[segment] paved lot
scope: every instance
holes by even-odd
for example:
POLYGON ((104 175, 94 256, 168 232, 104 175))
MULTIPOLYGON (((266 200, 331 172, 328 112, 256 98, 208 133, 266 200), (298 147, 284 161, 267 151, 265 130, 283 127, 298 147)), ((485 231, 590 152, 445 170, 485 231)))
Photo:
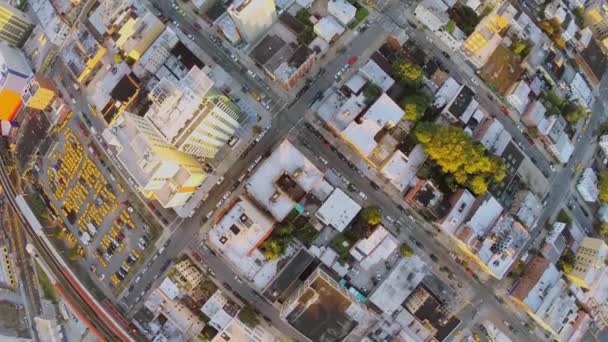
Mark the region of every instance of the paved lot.
POLYGON ((107 162, 100 158, 99 151, 83 136, 84 128, 73 129, 66 127, 57 137, 53 146, 42 161, 40 179, 51 204, 62 221, 63 233, 59 234, 71 248, 69 252, 71 260, 80 258, 92 278, 103 284, 102 290, 107 294, 115 295, 123 289, 129 275, 129 269, 145 254, 144 245, 139 242, 143 235, 147 237, 146 247, 153 245, 154 233, 150 229, 135 212, 128 202, 124 184, 120 183, 106 166, 107 162))

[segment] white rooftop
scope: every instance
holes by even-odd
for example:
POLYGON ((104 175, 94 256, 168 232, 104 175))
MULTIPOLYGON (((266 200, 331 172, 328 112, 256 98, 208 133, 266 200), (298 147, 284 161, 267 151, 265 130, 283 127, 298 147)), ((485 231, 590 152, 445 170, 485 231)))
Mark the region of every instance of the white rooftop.
POLYGON ((353 93, 358 93, 363 87, 367 82, 366 78, 360 73, 355 73, 345 84, 345 86, 349 88, 353 93))
POLYGON ((488 229, 493 224, 503 211, 503 207, 501 205, 493 196, 490 196, 484 200, 471 217, 469 221, 464 224, 472 229, 478 237, 484 236, 488 229))
POLYGON ((588 84, 580 73, 577 73, 574 77, 570 85, 571 92, 573 98, 578 99, 582 105, 587 106, 589 105, 591 101, 593 96, 592 91, 588 84))
POLYGON ((396 150, 382 167, 381 172, 400 192, 405 191, 416 177, 416 173, 421 164, 423 163, 426 158, 423 147, 419 144, 414 147, 407 157, 401 150, 396 150))
POLYGON ((515 215, 525 226, 531 229, 534 224, 540 215, 542 211, 543 207, 540 201, 531 191, 527 191, 525 196, 515 215))
POLYGON ((450 77, 445 81, 441 87, 437 92, 434 97, 434 104, 438 107, 445 105, 453 99, 458 93, 462 85, 457 82, 457 81, 450 77))
POLYGON ((497 119, 491 119, 492 121, 486 129, 484 133, 480 138, 480 142, 487 150, 493 154, 497 155, 501 155, 504 150, 512 138, 510 134, 504 127, 497 119))
POLYGON ((444 219, 440 226, 448 233, 453 234, 460 225, 464 220, 468 214, 475 201, 475 197, 467 190, 463 190, 458 199, 453 206, 448 214, 444 219))
POLYGON ((353 247, 350 252, 356 259, 360 261, 364 257, 372 253, 389 234, 389 232, 382 226, 378 226, 370 236, 362 239, 357 242, 353 247))
POLYGON ((151 92, 149 96, 153 101, 146 115, 159 129, 168 141, 173 142, 180 133, 190 122, 197 115, 202 98, 206 95, 213 86, 213 81, 203 72, 198 67, 194 66, 188 73, 186 77, 178 83, 168 79, 162 79, 151 92))
POLYGON ((296 202, 285 193, 278 189, 275 182, 285 173, 303 190, 307 193, 313 189, 317 183, 321 181, 323 177, 323 173, 296 148, 287 140, 284 140, 258 168, 250 178, 245 187, 248 193, 261 205, 272 214, 277 221, 282 221, 296 205, 296 202))
POLYGON ((530 87, 528 85, 525 81, 520 81, 506 98, 507 102, 508 102, 520 113, 524 112, 529 102, 529 95, 531 91, 530 87))
POLYGON ((322 38, 328 42, 332 42, 336 37, 342 34, 345 30, 335 18, 331 16, 327 16, 320 19, 314 26, 314 31, 318 36, 322 38))
POLYGON ((323 223, 341 232, 345 229, 358 213, 361 209, 361 206, 340 189, 336 188, 330 196, 314 215, 323 223))
POLYGON ((357 96, 346 97, 336 91, 330 94, 317 110, 319 116, 330 126, 335 130, 342 133, 354 120, 362 111, 365 107, 365 97, 363 93, 357 96))
POLYGON ((178 295, 179 295, 180 291, 178 287, 172 280, 167 277, 163 279, 163 280, 159 286, 159 289, 171 300, 175 299, 178 295))
POLYGON ((553 146, 554 146, 557 151, 557 157, 561 163, 567 163, 572 155, 574 151, 574 146, 568 137, 566 133, 562 133, 557 140, 553 146))
POLYGON ((240 198, 228 211, 214 227, 208 233, 210 243, 218 249, 222 251, 223 255, 246 275, 251 279, 259 270, 264 259, 262 254, 257 248, 266 238, 272 231, 274 220, 269 217, 248 200, 240 198))
MULTIPOLYGON (((395 236, 389 233, 385 237, 376 248, 371 251, 359 264, 361 268, 368 271, 377 267, 379 263, 383 263, 399 248, 400 242, 395 236)), ((379 229, 379 227, 375 229, 379 229)))
POLYGON ((398 105, 384 92, 378 99, 361 118, 362 123, 353 122, 344 130, 343 135, 360 151, 365 155, 368 156, 372 153, 377 144, 374 138, 381 129, 388 125, 395 125, 400 121, 404 114, 403 109, 398 105))
POLYGON ((370 59, 359 71, 368 79, 375 84, 381 88, 384 92, 388 91, 395 82, 374 60, 370 59))
POLYGON ((491 233, 487 234, 477 254, 480 260, 487 265, 490 270, 497 279, 502 279, 514 262, 530 236, 526 229, 509 215, 503 215, 496 223, 493 227, 491 233))
POLYGON ((220 290, 216 290, 214 294, 210 297, 200 309, 210 320, 208 323, 209 324, 219 331, 223 329, 233 320, 233 316, 229 315, 224 309, 224 306, 228 303, 228 299, 224 296, 220 290))
POLYGON ((376 305, 385 315, 389 316, 399 309, 405 300, 422 280, 426 274, 428 267, 418 256, 413 256, 408 258, 402 258, 381 285, 375 290, 369 298, 370 302, 376 305))
POLYGON ((336 18, 342 25, 346 26, 355 18, 356 8, 348 2, 344 0, 333 0, 328 2, 328 12, 336 18))

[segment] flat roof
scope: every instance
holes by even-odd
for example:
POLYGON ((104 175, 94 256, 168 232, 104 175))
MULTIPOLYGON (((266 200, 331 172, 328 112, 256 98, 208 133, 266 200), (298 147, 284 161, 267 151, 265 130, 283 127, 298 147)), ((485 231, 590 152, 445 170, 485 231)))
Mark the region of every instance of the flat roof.
POLYGON ((361 209, 361 206, 339 188, 336 188, 329 197, 318 210, 315 215, 323 223, 341 232, 346 228, 355 217, 361 209))
POLYGON ((361 123, 351 122, 342 134, 365 155, 368 156, 371 154, 378 143, 375 139, 377 133, 388 124, 396 125, 401 119, 405 113, 402 108, 398 105, 384 92, 361 118, 361 123))
POLYGON ((249 180, 245 187, 248 193, 262 206, 271 213, 274 218, 278 221, 282 221, 295 206, 296 202, 289 196, 281 191, 277 185, 277 180, 286 174, 306 193, 312 190, 323 178, 323 173, 317 169, 315 165, 311 162, 295 147, 287 140, 283 140, 267 159, 263 161, 249 180))
POLYGON ((269 34, 263 38, 261 42, 253 49, 250 55, 255 61, 261 65, 265 65, 278 51, 286 45, 286 42, 277 35, 269 34))
POLYGON ((475 201, 475 197, 467 190, 466 189, 459 191, 461 192, 453 196, 458 196, 458 198, 441 224, 441 226, 447 233, 453 234, 467 216, 475 201))
POLYGON ((445 105, 451 101, 457 94, 462 85, 457 82, 457 81, 450 77, 443 84, 439 89, 434 96, 434 101, 437 105, 441 106, 445 105))
POLYGON ((341 35, 345 30, 335 18, 331 16, 327 16, 320 19, 314 26, 314 32, 319 36, 326 40, 326 41, 330 42, 337 36, 341 35))
POLYGON ((364 75, 372 82, 381 88, 385 92, 389 90, 396 81, 388 75, 375 61, 370 59, 359 71, 364 75))
POLYGON ((272 302, 279 300, 288 296, 295 289, 295 285, 302 283, 300 279, 304 272, 312 265, 317 265, 316 260, 305 248, 301 248, 298 252, 275 278, 269 286, 265 289, 264 294, 265 297, 272 302))
POLYGON ((185 65, 187 70, 191 69, 195 66, 202 70, 205 65, 199 58, 180 41, 170 50, 171 54, 177 58, 184 65, 185 65))
POLYGON ((422 280, 425 276, 429 267, 417 256, 413 256, 408 258, 401 258, 397 265, 393 269, 386 279, 376 289, 369 298, 369 301, 378 307, 385 315, 390 316, 401 307, 405 300, 422 280))
POLYGON ((475 110, 477 105, 477 101, 473 98, 475 94, 469 87, 465 85, 460 90, 448 108, 448 112, 458 118, 460 118, 471 105, 475 106, 475 110))
POLYGON ((330 94, 317 110, 320 117, 330 126, 338 132, 342 132, 348 128, 352 124, 355 119, 366 107, 364 94, 360 94, 355 96, 346 97, 336 91, 330 94))
POLYGON ((212 229, 208 232, 209 240, 216 248, 222 251, 224 256, 250 278, 254 276, 261 267, 261 261, 266 260, 257 248, 272 232, 274 224, 274 220, 268 216, 253 203, 244 198, 239 198, 212 229))
MULTIPOLYGON (((329 277, 326 273, 322 277, 318 272, 317 275, 310 285, 304 289, 296 300, 296 307, 287 315, 286 319, 294 328, 313 341, 339 341, 345 338, 358 324, 356 320, 348 314, 352 306, 356 305, 350 297, 343 293, 346 289, 340 291, 331 283, 325 277, 329 277)), ((336 282, 335 285, 339 286, 336 282)))
POLYGON ((500 215, 504 209, 499 202, 491 195, 487 195, 487 196, 471 217, 468 222, 465 223, 465 225, 472 229, 478 237, 484 236, 487 231, 500 215))
POLYGON ((421 164, 426 160, 426 155, 422 146, 423 145, 417 144, 407 156, 401 150, 396 150, 382 167, 380 172, 400 191, 405 191, 416 177, 416 173, 421 164))
POLYGON ((489 234, 485 238, 477 254, 480 260, 487 265, 489 269, 493 272, 496 278, 501 279, 511 267, 521 251, 530 236, 526 229, 510 215, 503 215, 496 223, 489 234), (501 237, 498 241, 496 237, 501 237))

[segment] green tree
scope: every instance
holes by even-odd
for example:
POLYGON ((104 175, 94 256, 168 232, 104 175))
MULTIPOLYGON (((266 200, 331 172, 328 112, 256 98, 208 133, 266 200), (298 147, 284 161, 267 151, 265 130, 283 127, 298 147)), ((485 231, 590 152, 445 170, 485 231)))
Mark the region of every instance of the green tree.
POLYGON ((361 209, 360 216, 361 220, 370 226, 374 226, 378 225, 382 223, 382 210, 376 207, 367 207, 362 210, 361 209))
POLYGON ((603 238, 608 237, 608 223, 603 223, 599 226, 598 230, 598 234, 603 238))
POLYGON ((449 33, 453 33, 456 27, 456 25, 454 21, 450 20, 444 27, 444 30, 449 33))
POLYGON ((271 261, 277 260, 285 251, 285 246, 281 242, 281 240, 268 238, 267 240, 262 243, 261 247, 263 251, 263 254, 265 258, 271 261))
POLYGON ((599 197, 600 201, 603 203, 608 203, 608 171, 602 171, 599 175, 598 185, 599 197))
POLYGON ((382 93, 382 89, 377 85, 371 82, 366 84, 363 90, 363 93, 367 101, 367 103, 373 103, 382 93))
POLYGON ((576 104, 572 102, 568 102, 564 107, 562 113, 567 122, 571 124, 576 124, 578 121, 587 116, 587 111, 583 106, 576 104))
POLYGON ((520 40, 520 39, 514 37, 512 40, 511 50, 514 54, 519 56, 523 58, 528 55, 531 49, 532 45, 531 41, 527 39, 520 40))
POLYGON ((400 254, 404 257, 410 257, 414 255, 414 252, 412 248, 408 245, 404 243, 400 247, 400 254))
POLYGON ((405 112, 403 119, 408 121, 415 122, 422 118, 431 103, 431 99, 423 93, 418 92, 413 94, 412 94, 405 97, 401 104, 402 107, 405 112))
POLYGON ((406 85, 410 87, 415 88, 419 87, 423 76, 421 67, 415 64, 409 63, 402 59, 398 59, 400 60, 395 61, 392 66, 394 75, 406 85))
POLYGON ((244 323, 251 328, 255 328, 259 322, 259 320, 256 313, 253 308, 247 305, 239 311, 238 316, 239 320, 240 320, 244 323))
POLYGON ((562 254, 558 262, 558 266, 562 269, 563 272, 567 274, 571 272, 572 272, 574 266, 575 260, 575 258, 573 254, 567 250, 562 254))

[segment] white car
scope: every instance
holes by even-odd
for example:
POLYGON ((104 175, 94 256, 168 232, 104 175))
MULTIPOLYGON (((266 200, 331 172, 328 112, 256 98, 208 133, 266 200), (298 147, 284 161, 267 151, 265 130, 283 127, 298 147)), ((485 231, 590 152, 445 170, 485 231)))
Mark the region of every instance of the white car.
POLYGON ((473 77, 472 76, 471 80, 473 83, 474 84, 477 86, 479 86, 479 82, 473 77))
POLYGON ((216 183, 218 185, 219 185, 223 182, 225 178, 223 176, 221 177, 220 177, 216 183))
POLYGON ((231 192, 229 191, 227 192, 226 192, 222 198, 223 198, 223 200, 229 199, 227 198, 230 196, 231 192))
POLYGON ((385 216, 386 220, 391 223, 394 223, 394 219, 393 218, 389 216, 385 216))
POLYGON ((218 202, 216 205, 216 208, 222 207, 220 206, 222 205, 224 200, 222 199, 219 201, 218 202))
POLYGON ((190 34, 187 34, 188 38, 192 40, 195 38, 190 34))
POLYGON ((214 212, 214 210, 212 210, 206 215, 206 219, 210 219, 212 216, 214 212))
POLYGON ((319 157, 319 160, 325 165, 329 164, 328 163, 328 162, 325 158, 321 157, 319 157))
POLYGON ((364 200, 367 200, 367 195, 365 193, 361 192, 359 192, 359 196, 364 200))

